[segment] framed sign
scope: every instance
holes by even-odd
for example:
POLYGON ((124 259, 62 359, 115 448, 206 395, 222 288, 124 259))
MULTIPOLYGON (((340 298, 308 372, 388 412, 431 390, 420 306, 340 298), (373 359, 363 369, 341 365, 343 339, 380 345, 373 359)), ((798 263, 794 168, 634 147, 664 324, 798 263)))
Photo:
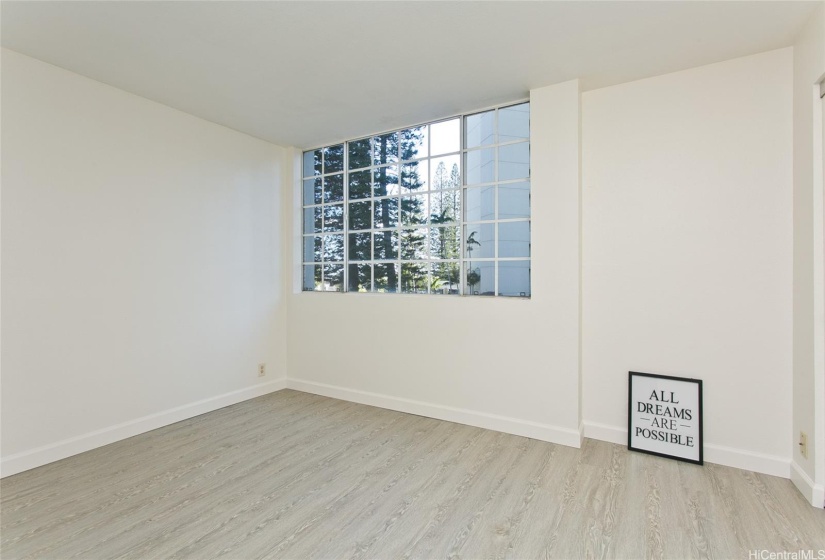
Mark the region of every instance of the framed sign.
POLYGON ((635 372, 629 372, 628 399, 628 449, 650 454, 703 465, 702 380, 635 372))

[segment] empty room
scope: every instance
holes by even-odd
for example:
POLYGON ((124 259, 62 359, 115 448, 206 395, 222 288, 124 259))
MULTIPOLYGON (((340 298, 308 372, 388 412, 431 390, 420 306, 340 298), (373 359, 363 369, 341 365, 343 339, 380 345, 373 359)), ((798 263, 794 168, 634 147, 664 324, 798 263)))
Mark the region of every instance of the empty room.
POLYGON ((0 4, 0 343, 0 557, 11 559, 431 559, 726 558, 748 560, 825 560, 825 1, 37 1, 3 0, 0 4))

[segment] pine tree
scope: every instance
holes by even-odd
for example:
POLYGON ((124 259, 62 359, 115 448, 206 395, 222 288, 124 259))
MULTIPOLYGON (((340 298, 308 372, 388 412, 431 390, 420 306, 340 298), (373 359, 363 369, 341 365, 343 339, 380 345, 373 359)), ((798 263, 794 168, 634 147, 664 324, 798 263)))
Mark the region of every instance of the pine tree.
MULTIPOLYGON (((440 161, 434 173, 432 189, 431 225, 435 226, 431 229, 431 250, 436 257, 442 259, 458 259, 460 255, 460 239, 459 235, 460 209, 460 172, 457 164, 453 164, 449 175, 444 163, 440 161)), ((435 279, 439 280, 441 285, 447 283, 449 292, 453 292, 453 286, 459 284, 460 268, 458 264, 446 262, 434 264, 434 271, 435 279)))
MULTIPOLYGON (((419 176, 417 162, 404 163, 398 170, 399 159, 406 160, 416 157, 423 133, 421 129, 414 128, 374 137, 349 143, 349 168, 354 169, 375 166, 371 184, 372 196, 376 198, 372 208, 367 204, 353 204, 356 200, 355 196, 368 199, 369 194, 366 176, 369 172, 350 172, 350 202, 349 213, 350 225, 356 224, 360 227, 391 228, 395 228, 403 214, 414 224, 424 221, 422 205, 418 199, 411 197, 399 198, 380 198, 397 194, 402 185, 405 191, 415 191, 424 185, 419 176)), ((403 247, 415 242, 406 231, 401 231, 400 240, 397 231, 383 231, 375 233, 372 251, 374 260, 396 260, 399 256, 399 242, 403 247)), ((396 265, 392 263, 375 264, 375 278, 376 288, 395 292, 398 288, 398 277, 396 265)), ((363 235, 350 234, 349 245, 350 260, 369 260, 370 243, 363 235)), ((349 272, 350 290, 357 290, 359 286, 369 285, 370 267, 352 263, 349 272)))

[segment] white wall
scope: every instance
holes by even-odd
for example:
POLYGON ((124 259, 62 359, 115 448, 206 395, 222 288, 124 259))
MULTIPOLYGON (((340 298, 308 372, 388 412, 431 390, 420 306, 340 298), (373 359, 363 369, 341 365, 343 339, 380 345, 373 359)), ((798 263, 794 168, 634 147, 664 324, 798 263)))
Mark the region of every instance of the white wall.
POLYGON ((705 460, 789 476, 792 360, 792 50, 788 48, 589 92, 582 95, 583 191, 583 370, 585 435, 626 443, 627 374, 629 370, 700 378, 704 380, 705 460))
MULTIPOLYGON (((580 444, 579 369, 579 106, 578 81, 531 91, 532 189, 532 300, 526 300, 345 293, 294 293, 289 299, 289 385, 303 390, 526 435, 576 446, 580 444)), ((293 205, 293 223, 300 223, 299 208, 293 205)), ((299 248, 293 247, 294 258, 300 258, 299 248)), ((300 204, 295 195, 290 204, 300 204)), ((293 279, 295 289, 301 285, 293 279)))
POLYGON ((825 340, 823 306, 823 215, 821 122, 817 123, 816 115, 819 103, 816 84, 825 75, 825 8, 820 6, 803 29, 794 46, 793 85, 794 163, 793 209, 794 215, 793 305, 793 428, 792 433, 793 481, 815 505, 822 507, 825 500, 825 362, 825 340), (807 459, 801 455, 797 442, 801 430, 808 435, 809 451, 807 459), (818 154, 815 158, 814 140, 817 135, 818 154))
POLYGON ((285 306, 283 301, 279 187, 283 149, 7 50, 2 51, 2 464, 5 475, 278 388, 278 383, 261 384, 285 376, 285 306), (262 379, 257 377, 257 363, 266 361, 269 373, 262 379))

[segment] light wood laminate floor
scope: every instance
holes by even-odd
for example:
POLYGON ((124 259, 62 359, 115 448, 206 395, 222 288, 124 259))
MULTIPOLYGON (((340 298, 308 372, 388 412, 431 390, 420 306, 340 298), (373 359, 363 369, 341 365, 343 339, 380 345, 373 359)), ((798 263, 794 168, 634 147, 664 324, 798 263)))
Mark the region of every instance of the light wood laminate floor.
POLYGON ((286 390, 232 406, 4 479, 1 483, 0 553, 3 559, 214 558, 351 558, 356 559, 457 558, 749 558, 749 550, 789 551, 825 549, 825 511, 810 507, 788 480, 710 464, 702 467, 629 452, 623 446, 588 440, 580 450, 472 427, 286 390))

